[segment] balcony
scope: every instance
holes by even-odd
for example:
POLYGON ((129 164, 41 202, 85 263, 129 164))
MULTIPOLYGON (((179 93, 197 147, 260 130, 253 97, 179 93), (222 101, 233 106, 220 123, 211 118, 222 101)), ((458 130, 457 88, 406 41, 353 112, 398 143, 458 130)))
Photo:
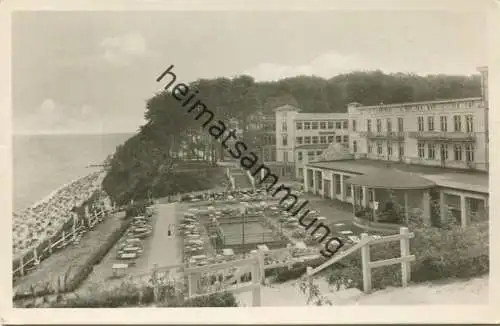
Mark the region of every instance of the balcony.
POLYGON ((432 131, 420 131, 416 132, 410 132, 409 137, 418 139, 419 140, 424 140, 445 141, 467 141, 471 142, 475 141, 475 134, 472 132, 454 132, 432 131))
POLYGON ((405 132, 396 132, 392 131, 394 132, 359 132, 360 135, 366 137, 370 139, 379 139, 398 140, 404 140, 405 136, 405 132))

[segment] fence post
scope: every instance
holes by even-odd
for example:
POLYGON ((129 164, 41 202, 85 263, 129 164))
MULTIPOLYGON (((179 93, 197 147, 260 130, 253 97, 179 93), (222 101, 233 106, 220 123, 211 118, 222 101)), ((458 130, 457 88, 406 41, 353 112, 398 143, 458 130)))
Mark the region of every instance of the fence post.
POLYGON ((50 256, 52 253, 52 237, 49 237, 48 240, 48 250, 50 256))
MULTIPOLYGON (((370 245, 371 244, 367 243, 365 245, 361 247, 362 268, 363 278, 363 289, 365 293, 367 293, 371 292, 372 286, 371 274, 370 261, 370 245)), ((361 236, 361 241, 362 241, 370 236, 366 233, 362 233, 361 236)))
POLYGON ((33 250, 34 262, 34 264, 37 265, 39 264, 38 253, 37 255, 37 250, 35 247, 33 250))
POLYGON ((158 297, 159 293, 157 276, 158 272, 158 264, 154 264, 153 267, 152 277, 153 289, 154 303, 158 302, 158 297))
POLYGON ((252 306, 256 307, 260 307, 261 305, 261 287, 262 275, 260 275, 261 270, 259 257, 257 256, 253 265, 252 271, 251 276, 252 274, 252 284, 257 285, 259 286, 252 290, 252 306))
POLYGON ((24 256, 21 256, 19 260, 20 269, 19 269, 21 277, 22 276, 24 276, 24 256))
POLYGON ((264 255, 265 255, 264 251, 260 250, 259 250, 257 254, 257 258, 259 263, 259 270, 261 278, 261 284, 265 284, 265 259, 264 255))
POLYGON ((188 294, 189 298, 191 297, 198 292, 198 285, 200 276, 198 273, 188 272, 188 281, 189 285, 188 290, 188 294))
POLYGON ((73 220, 72 231, 73 235, 72 236, 72 240, 75 241, 76 237, 76 230, 77 218, 76 214, 73 214, 73 220))
MULTIPOLYGON (((406 257, 410 255, 410 241, 408 235, 410 230, 406 227, 401 227, 400 229, 400 233, 401 237, 400 242, 401 257, 406 257)), ((408 262, 403 261, 401 264, 402 286, 404 287, 408 286, 408 284, 411 278, 411 264, 408 260, 408 262)))

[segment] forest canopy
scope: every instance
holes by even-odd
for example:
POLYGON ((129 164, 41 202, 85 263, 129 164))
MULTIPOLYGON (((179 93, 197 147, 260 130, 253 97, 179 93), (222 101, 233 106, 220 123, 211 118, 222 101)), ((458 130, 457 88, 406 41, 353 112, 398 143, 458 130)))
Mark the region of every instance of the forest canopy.
MULTIPOLYGON (((198 98, 214 112, 217 119, 225 121, 235 119, 245 126, 245 121, 256 112, 271 113, 274 108, 286 104, 296 106, 304 112, 317 113, 339 113, 346 112, 348 103, 357 102, 363 105, 372 105, 476 97, 481 95, 480 75, 466 76, 432 75, 423 76, 402 73, 386 74, 380 71, 357 71, 327 79, 311 76, 299 76, 272 82, 255 82, 253 78, 245 75, 232 78, 200 79, 189 84, 189 88, 199 90, 198 98)), ((181 178, 174 168, 180 160, 178 154, 181 149, 195 152, 194 148, 212 152, 211 161, 220 156, 216 152, 221 150, 212 139, 205 139, 202 144, 194 140, 205 136, 200 123, 194 119, 166 90, 153 95, 145 104, 145 114, 146 124, 140 127, 139 132, 117 148, 115 153, 109 161, 109 170, 103 184, 106 191, 117 204, 127 203, 132 199, 139 200, 151 195, 155 197, 168 195, 180 191, 194 191, 210 185, 206 180, 192 181, 196 178, 184 172, 181 178)))

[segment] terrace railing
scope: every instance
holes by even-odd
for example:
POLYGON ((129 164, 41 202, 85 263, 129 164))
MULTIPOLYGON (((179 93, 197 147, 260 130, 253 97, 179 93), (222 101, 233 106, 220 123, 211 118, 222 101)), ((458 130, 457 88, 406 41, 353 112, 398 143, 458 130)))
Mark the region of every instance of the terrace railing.
POLYGON ((361 234, 361 241, 348 249, 338 254, 331 259, 319 266, 315 268, 308 267, 307 275, 312 281, 312 277, 319 272, 344 258, 357 250, 361 250, 363 281, 363 289, 366 294, 372 291, 372 286, 371 269, 379 267, 397 264, 401 264, 402 280, 402 286, 406 288, 411 278, 411 267, 410 263, 415 260, 415 256, 410 254, 409 239, 414 237, 414 233, 410 233, 407 227, 401 227, 399 234, 377 238, 364 233, 361 234), (400 241, 401 255, 400 257, 377 261, 370 261, 370 247, 371 245, 395 241, 400 241))
MULTIPOLYGON (((54 235, 43 240, 36 246, 26 251, 14 258, 13 263, 13 275, 16 277, 23 276, 28 272, 35 268, 43 260, 49 257, 54 251, 65 247, 75 240, 79 232, 89 228, 79 222, 83 221, 77 217, 70 219, 68 219, 54 235)), ((90 228, 91 228, 104 218, 105 215, 110 213, 103 209, 98 212, 90 215, 87 218, 87 222, 90 228)))

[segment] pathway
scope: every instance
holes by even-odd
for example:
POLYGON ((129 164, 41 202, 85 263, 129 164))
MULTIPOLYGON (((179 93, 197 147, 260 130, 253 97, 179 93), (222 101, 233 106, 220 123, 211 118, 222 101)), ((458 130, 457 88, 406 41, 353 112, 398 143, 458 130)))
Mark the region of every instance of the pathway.
POLYGON ((171 203, 167 204, 160 204, 156 206, 157 212, 157 216, 153 231, 150 247, 147 254, 147 268, 152 269, 156 263, 159 267, 175 265, 182 263, 182 239, 176 234, 177 224, 177 214, 176 216, 177 203, 171 203), (172 232, 171 236, 167 235, 170 227, 172 232))

